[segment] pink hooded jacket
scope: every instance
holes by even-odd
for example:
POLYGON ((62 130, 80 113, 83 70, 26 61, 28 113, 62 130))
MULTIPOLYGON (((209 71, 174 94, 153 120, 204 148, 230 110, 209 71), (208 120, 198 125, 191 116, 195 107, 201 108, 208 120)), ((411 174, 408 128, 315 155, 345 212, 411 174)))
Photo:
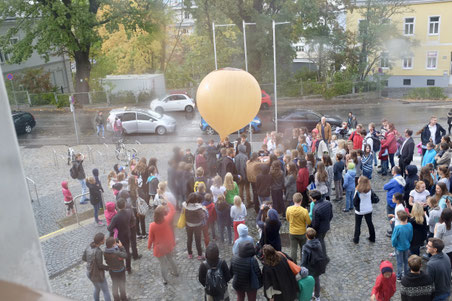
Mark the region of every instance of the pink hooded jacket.
POLYGON ((68 183, 67 181, 63 181, 61 184, 62 188, 62 192, 64 197, 64 203, 69 203, 73 201, 73 198, 71 193, 68 187, 68 183))
MULTIPOLYGON (((110 225, 111 221, 113 218, 117 213, 116 209, 115 208, 115 203, 111 202, 107 202, 105 205, 106 209, 104 213, 105 218, 107 223, 107 226, 110 225)), ((116 229, 114 229, 114 238, 117 238, 118 234, 118 230, 116 229)))

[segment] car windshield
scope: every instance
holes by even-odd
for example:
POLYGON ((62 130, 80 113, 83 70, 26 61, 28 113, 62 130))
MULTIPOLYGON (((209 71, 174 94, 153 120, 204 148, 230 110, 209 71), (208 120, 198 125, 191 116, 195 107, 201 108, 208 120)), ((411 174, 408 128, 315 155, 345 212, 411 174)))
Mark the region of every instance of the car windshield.
POLYGON ((152 117, 157 119, 161 119, 163 116, 163 114, 160 114, 156 112, 151 110, 147 110, 146 113, 147 113, 152 117))

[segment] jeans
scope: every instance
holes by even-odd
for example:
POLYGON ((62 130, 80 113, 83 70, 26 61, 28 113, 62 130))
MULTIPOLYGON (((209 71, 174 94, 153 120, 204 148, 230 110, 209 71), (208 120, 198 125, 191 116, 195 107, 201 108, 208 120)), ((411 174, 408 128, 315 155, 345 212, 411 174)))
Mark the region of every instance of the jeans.
POLYGON ((259 202, 261 206, 264 202, 270 201, 270 196, 262 197, 263 196, 258 196, 259 202))
POLYGON ((230 224, 230 222, 227 222, 225 225, 221 220, 217 220, 219 236, 220 236, 220 241, 223 242, 224 240, 224 231, 225 227, 228 235, 228 241, 230 245, 232 242, 232 232, 230 224))
POLYGON ((297 259, 298 247, 300 247, 300 262, 303 255, 301 254, 303 245, 306 243, 306 238, 305 234, 300 235, 290 234, 289 235, 290 243, 291 257, 295 263, 297 263, 297 259))
POLYGON ((369 231, 369 240, 373 242, 375 242, 375 229, 372 220, 372 212, 369 213, 364 215, 359 215, 355 213, 355 225, 354 238, 354 242, 357 243, 359 242, 359 235, 360 237, 362 218, 364 217, 366 221, 369 231))
POLYGON ((161 257, 156 258, 159 259, 162 276, 165 282, 167 282, 167 280, 168 270, 171 269, 172 273, 175 275, 179 274, 178 273, 177 268, 172 256, 172 254, 171 252, 161 257))
POLYGON ((97 128, 97 134, 99 137, 99 133, 102 132, 102 137, 104 137, 104 125, 100 124, 102 125, 98 125, 96 126, 97 128))
POLYGON ((371 170, 368 172, 363 170, 363 176, 367 177, 368 179, 372 179, 372 170, 371 170))
POLYGON ((353 190, 351 191, 346 191, 346 204, 345 209, 348 210, 352 210, 354 208, 353 205, 353 199, 355 191, 353 190))
POLYGON ((388 172, 389 167, 388 164, 388 160, 382 160, 381 163, 381 171, 382 175, 386 175, 388 172))
POLYGON ((97 204, 93 205, 94 211, 94 218, 96 223, 99 223, 98 213, 101 203, 101 202, 100 200, 97 204))
POLYGON ((337 180, 339 181, 334 181, 335 186, 335 190, 336 198, 337 200, 341 200, 343 197, 343 191, 342 180, 337 180))
POLYGON ((249 291, 236 291, 237 295, 237 301, 244 301, 245 299, 245 294, 247 295, 248 299, 248 301, 256 301, 257 291, 258 290, 251 290, 249 291))
POLYGON ((400 278, 404 275, 407 275, 410 270, 408 264, 408 260, 409 250, 401 251, 400 251, 396 249, 397 273, 397 277, 400 278))
MULTIPOLYGON (((88 189, 86 184, 86 180, 84 179, 79 179, 80 185, 81 183, 82 190, 82 194, 88 193, 88 189)), ((89 199, 85 196, 87 195, 83 195, 80 200, 80 203, 83 203, 89 199)))
POLYGON ((137 234, 140 235, 146 235, 147 231, 146 233, 145 215, 141 215, 137 214, 136 216, 137 222, 137 234))
POLYGON ((377 152, 374 152, 373 156, 374 166, 377 166, 378 164, 378 159, 377 152))
POLYGON ((317 298, 319 298, 320 294, 320 280, 319 276, 314 276, 315 283, 314 290, 314 296, 317 298))
POLYGON ((395 165, 394 160, 394 154, 389 154, 389 159, 391 166, 391 171, 392 169, 395 165))
MULTIPOLYGON (((390 207, 392 206, 387 205, 386 212, 387 210, 387 215, 392 214, 396 213, 395 212, 395 207, 390 207)), ((394 228, 394 223, 390 224, 391 226, 391 234, 394 228)), ((388 217, 389 222, 392 218, 388 217)))
POLYGON ((112 292, 114 300, 120 300, 124 301, 127 300, 126 287, 126 277, 125 270, 121 271, 123 272, 116 272, 110 271, 109 273, 112 280, 112 292))
POLYGON ((189 255, 192 255, 192 250, 193 236, 194 234, 196 247, 198 255, 198 256, 202 256, 201 236, 202 226, 193 227, 187 226, 186 225, 187 239, 187 250, 189 255))
POLYGON ((106 278, 104 278, 103 282, 98 282, 96 283, 92 282, 94 286, 94 301, 99 301, 100 299, 100 291, 102 291, 104 298, 105 301, 111 301, 111 298, 109 290, 108 285, 106 278))
POLYGON ((450 293, 443 293, 445 294, 437 295, 435 296, 433 300, 434 301, 447 301, 449 299, 450 293))

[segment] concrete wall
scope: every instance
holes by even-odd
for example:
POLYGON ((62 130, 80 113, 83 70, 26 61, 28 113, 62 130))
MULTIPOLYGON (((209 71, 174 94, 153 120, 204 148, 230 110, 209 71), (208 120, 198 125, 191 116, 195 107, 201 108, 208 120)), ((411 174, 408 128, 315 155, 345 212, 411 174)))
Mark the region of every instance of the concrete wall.
POLYGON ((2 74, 0 71, 0 118, 0 140, 2 144, 0 151, 0 179, 0 189, 1 193, 0 202, 0 271, 0 279, 44 291, 50 291, 46 268, 41 249, 30 199, 27 189, 27 185, 20 156, 18 143, 11 116, 11 111, 2 74))
POLYGON ((390 76, 388 79, 388 88, 400 88, 427 87, 427 79, 432 79, 436 81, 434 86, 439 87, 448 87, 449 83, 449 76, 414 76, 406 75, 404 76, 400 75, 395 76, 390 76), (403 86, 403 79, 411 79, 411 86, 403 86))

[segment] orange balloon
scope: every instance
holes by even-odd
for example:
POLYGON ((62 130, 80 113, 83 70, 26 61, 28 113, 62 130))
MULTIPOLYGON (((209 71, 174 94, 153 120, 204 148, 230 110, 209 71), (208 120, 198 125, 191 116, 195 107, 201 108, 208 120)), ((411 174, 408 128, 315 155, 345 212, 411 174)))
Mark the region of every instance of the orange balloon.
POLYGON ((222 140, 230 134, 239 130, 249 124, 257 114, 260 108, 261 102, 261 89, 256 79, 249 73, 241 69, 227 68, 213 71, 204 78, 198 87, 196 99, 197 107, 201 115, 204 119, 214 130, 218 132, 222 140))

